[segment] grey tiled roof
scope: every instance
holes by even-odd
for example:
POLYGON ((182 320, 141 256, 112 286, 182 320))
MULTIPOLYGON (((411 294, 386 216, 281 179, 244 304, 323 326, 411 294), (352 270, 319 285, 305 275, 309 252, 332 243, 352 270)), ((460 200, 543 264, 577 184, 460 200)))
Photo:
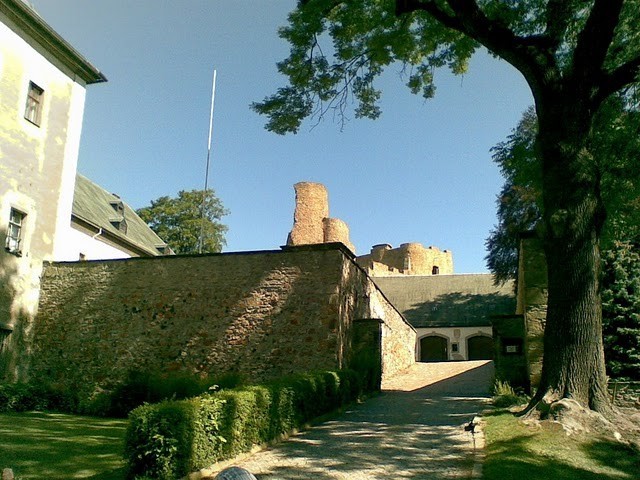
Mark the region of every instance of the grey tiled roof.
POLYGON ((84 222, 100 229, 114 241, 121 244, 126 249, 136 251, 143 255, 161 255, 157 248, 167 244, 157 236, 129 205, 124 202, 116 195, 110 193, 80 174, 77 173, 72 211, 72 222, 80 223, 84 222), (117 228, 117 223, 124 219, 126 223, 126 233, 117 228), (118 212, 114 206, 120 202, 123 208, 118 212))
POLYGON ((373 277, 375 282, 391 302, 415 328, 426 327, 441 327, 486 326, 490 325, 490 316, 511 314, 515 313, 516 301, 512 282, 499 286, 494 285, 494 277, 490 274, 460 274, 454 275, 373 277))

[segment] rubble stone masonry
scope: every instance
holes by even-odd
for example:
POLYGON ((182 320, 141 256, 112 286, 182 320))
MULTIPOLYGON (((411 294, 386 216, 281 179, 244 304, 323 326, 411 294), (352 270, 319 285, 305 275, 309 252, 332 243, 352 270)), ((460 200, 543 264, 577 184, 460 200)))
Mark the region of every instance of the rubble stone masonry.
POLYGON ((383 352, 396 354, 393 359, 382 360, 385 374, 405 368, 414 361, 415 331, 386 299, 344 248, 337 243, 272 251, 83 262, 53 263, 45 268, 33 347, 30 372, 32 379, 56 383, 77 390, 84 399, 119 384, 131 370, 154 372, 184 371, 196 374, 238 373, 250 380, 259 381, 295 372, 349 366, 353 321, 376 317, 382 321, 383 352))

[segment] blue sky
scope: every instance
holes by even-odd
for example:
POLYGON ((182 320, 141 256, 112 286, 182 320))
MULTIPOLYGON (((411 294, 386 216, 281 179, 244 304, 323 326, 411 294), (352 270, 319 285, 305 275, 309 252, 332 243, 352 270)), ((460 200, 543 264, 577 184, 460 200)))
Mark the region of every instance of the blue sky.
POLYGON ((503 180, 491 160, 490 148, 509 134, 532 99, 523 77, 510 66, 483 53, 476 55, 466 76, 456 78, 443 70, 436 73, 437 96, 429 102, 411 94, 400 79, 400 66, 390 68, 377 83, 383 89, 382 116, 378 121, 352 119, 342 128, 329 117, 318 125, 308 121, 297 135, 279 136, 263 130, 265 120, 249 109, 250 102, 262 100, 285 83, 274 63, 287 57, 288 47, 276 34, 296 0, 110 0, 104 3, 85 0, 30 0, 42 17, 107 76, 109 82, 88 87, 78 170, 138 209, 161 195, 175 196, 179 190, 203 188, 207 145, 212 72, 217 69, 217 80, 210 183, 231 213, 224 220, 229 227, 226 251, 274 249, 284 244, 292 223, 294 203, 293 184, 299 181, 323 182, 329 190, 330 214, 347 222, 358 254, 367 253, 373 244, 417 242, 453 251, 456 273, 486 272, 484 241, 496 221, 495 199, 503 180))

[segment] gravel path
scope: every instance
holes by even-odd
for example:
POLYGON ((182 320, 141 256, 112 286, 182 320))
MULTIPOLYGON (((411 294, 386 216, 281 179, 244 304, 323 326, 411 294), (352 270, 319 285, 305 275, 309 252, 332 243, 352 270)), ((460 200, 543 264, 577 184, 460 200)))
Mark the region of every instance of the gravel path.
POLYGON ((286 441, 233 463, 250 471, 260 480, 327 479, 363 480, 368 479, 427 479, 432 480, 471 479, 475 461, 474 438, 462 428, 487 404, 489 387, 493 376, 493 363, 484 361, 443 363, 419 363, 384 383, 382 394, 348 410, 339 416, 299 434, 286 441))

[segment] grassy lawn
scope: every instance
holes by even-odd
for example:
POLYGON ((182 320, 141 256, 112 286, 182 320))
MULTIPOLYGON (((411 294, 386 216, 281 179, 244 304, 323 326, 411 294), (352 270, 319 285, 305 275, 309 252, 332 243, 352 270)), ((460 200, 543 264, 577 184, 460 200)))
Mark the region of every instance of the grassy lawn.
POLYGON ((126 420, 89 417, 54 413, 30 412, 32 413, 0 414, 0 471, 4 468, 12 468, 17 478, 21 480, 36 479, 57 479, 90 478, 96 480, 122 480, 124 476, 124 464, 122 456, 126 420))
POLYGON ((615 480, 640 479, 640 455, 635 451, 615 441, 586 435, 580 436, 567 436, 560 425, 545 423, 541 426, 527 426, 509 413, 499 413, 486 417, 487 456, 483 468, 483 480, 490 480, 615 480))

